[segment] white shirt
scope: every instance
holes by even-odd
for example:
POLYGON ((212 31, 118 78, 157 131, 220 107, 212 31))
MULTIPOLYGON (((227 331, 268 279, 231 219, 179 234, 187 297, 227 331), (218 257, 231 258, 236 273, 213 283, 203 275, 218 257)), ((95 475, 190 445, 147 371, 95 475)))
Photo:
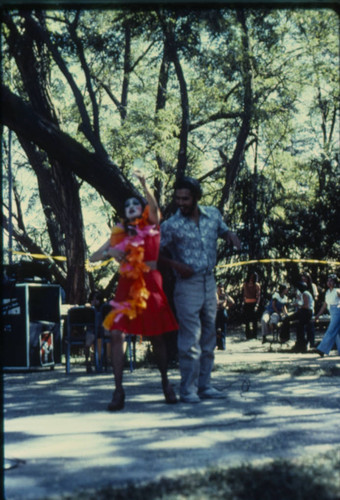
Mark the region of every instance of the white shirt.
POLYGON ((340 306, 340 297, 338 296, 338 292, 340 292, 340 288, 333 288, 333 290, 328 289, 325 295, 325 301, 327 304, 328 309, 331 306, 340 306))

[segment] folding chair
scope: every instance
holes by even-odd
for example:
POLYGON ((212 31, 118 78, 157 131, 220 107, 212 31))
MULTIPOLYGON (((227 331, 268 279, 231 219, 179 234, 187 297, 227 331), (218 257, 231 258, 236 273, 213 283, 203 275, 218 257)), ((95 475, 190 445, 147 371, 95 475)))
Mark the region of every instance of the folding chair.
POLYGON ((95 367, 98 372, 98 361, 97 338, 96 332, 97 328, 95 310, 93 307, 85 306, 75 306, 68 310, 66 322, 67 322, 66 331, 66 337, 65 341, 66 347, 65 351, 66 357, 66 373, 70 373, 71 346, 76 345, 86 347, 86 332, 89 327, 95 334, 94 347, 95 367))

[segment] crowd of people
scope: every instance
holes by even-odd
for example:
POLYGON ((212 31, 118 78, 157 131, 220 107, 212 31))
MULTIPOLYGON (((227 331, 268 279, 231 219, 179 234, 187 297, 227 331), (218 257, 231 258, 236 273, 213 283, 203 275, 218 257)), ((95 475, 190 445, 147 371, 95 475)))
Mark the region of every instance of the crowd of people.
MULTIPOLYGON (((339 316, 340 302, 340 292, 338 279, 335 274, 329 275, 327 281, 328 288, 323 302, 317 313, 316 307, 319 296, 319 287, 313 282, 310 273, 304 271, 295 285, 290 287, 287 283, 279 284, 263 307, 260 307, 263 294, 257 272, 249 272, 242 288, 242 298, 241 319, 245 327, 245 340, 260 338, 263 344, 269 341, 284 343, 290 340, 292 325, 296 333, 296 341, 291 351, 297 353, 315 352, 321 356, 329 353, 333 346, 337 346, 339 353, 340 320, 339 316), (319 323, 320 317, 326 312, 330 313, 325 317, 326 323, 329 319, 329 326, 321 343, 317 346, 315 339, 315 326, 319 323), (258 322, 261 327, 261 336, 258 338, 258 322)), ((235 300, 225 292, 225 288, 221 282, 217 287, 217 304, 216 327, 217 349, 226 349, 226 326, 228 315, 227 310, 236 306, 235 300), (223 343, 221 343, 221 332, 223 332, 223 343)))
MULTIPOLYGON (((266 306, 261 317, 261 322, 262 342, 264 343, 268 340, 268 336, 271 335, 272 339, 277 338, 282 342, 287 342, 290 338, 290 332, 292 323, 294 323, 296 328, 296 342, 292 349, 292 352, 301 353, 306 353, 308 348, 321 355, 328 354, 331 348, 334 344, 338 345, 339 341, 336 335, 340 335, 340 324, 339 317, 335 315, 340 307, 340 290, 338 287, 338 279, 336 275, 332 274, 328 277, 327 284, 329 288, 325 295, 325 301, 317 314, 315 309, 317 300, 319 296, 319 290, 315 283, 313 283, 309 273, 305 271, 301 274, 300 279, 293 288, 294 293, 293 297, 290 301, 288 297, 289 286, 286 284, 280 284, 277 290, 273 294, 270 300, 266 306), (328 329, 325 335, 325 339, 331 339, 332 346, 328 349, 328 343, 323 343, 321 348, 315 344, 315 325, 319 320, 320 316, 327 310, 329 312, 331 321, 328 329)), ((248 317, 245 311, 244 316, 244 321, 248 322, 248 317)))
MULTIPOLYGON (((114 227, 108 240, 91 256, 90 261, 94 262, 114 257, 120 264, 120 276, 114 299, 110 301, 111 309, 105 318, 103 325, 105 333, 110 338, 111 356, 115 387, 108 411, 117 411, 124 408, 125 396, 123 385, 124 346, 124 334, 141 335, 151 340, 160 373, 165 402, 169 404, 177 404, 177 397, 167 375, 167 351, 164 336, 165 332, 176 332, 179 368, 181 377, 179 397, 182 402, 191 404, 198 403, 203 399, 217 399, 226 397, 212 385, 211 374, 214 362, 214 350, 226 350, 226 330, 228 311, 236 305, 234 299, 227 292, 222 282, 216 287, 214 272, 217 254, 217 242, 219 238, 223 239, 233 248, 240 249, 240 242, 236 234, 229 229, 216 207, 199 205, 202 194, 200 183, 191 177, 182 177, 175 183, 174 194, 177 211, 160 225, 161 214, 156 200, 141 171, 135 171, 144 193, 145 199, 133 197, 125 201, 125 219, 114 227), (172 270, 175 281, 173 294, 174 312, 163 290, 162 276, 157 267, 158 261, 172 270)), ((290 338, 291 322, 297 322, 295 352, 305 352, 308 344, 314 349, 314 323, 327 308, 331 316, 330 324, 321 343, 314 351, 321 356, 328 354, 335 341, 340 354, 340 293, 336 276, 332 275, 328 281, 329 290, 325 297, 325 301, 315 317, 314 310, 318 289, 312 281, 308 273, 302 273, 300 282, 296 286, 296 296, 293 305, 288 302, 288 285, 282 284, 274 291, 260 319, 261 287, 257 272, 250 272, 242 287, 243 313, 246 339, 257 338, 259 319, 261 324, 262 342, 266 342, 269 336, 277 332, 282 342, 290 338), (289 306, 293 307, 294 311, 289 312, 289 306)))

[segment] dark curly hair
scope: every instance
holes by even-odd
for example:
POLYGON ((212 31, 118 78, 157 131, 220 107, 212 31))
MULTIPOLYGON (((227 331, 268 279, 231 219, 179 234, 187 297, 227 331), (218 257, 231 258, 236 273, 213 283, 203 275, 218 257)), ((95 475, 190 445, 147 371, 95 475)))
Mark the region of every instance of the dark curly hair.
POLYGON ((202 189, 200 184, 199 181, 191 177, 184 176, 180 178, 175 182, 174 190, 181 189, 189 189, 195 199, 199 201, 202 196, 202 189))
POLYGON ((333 274, 328 275, 328 279, 332 279, 334 283, 334 286, 337 287, 338 285, 339 279, 338 281, 338 276, 336 274, 332 273, 333 274))

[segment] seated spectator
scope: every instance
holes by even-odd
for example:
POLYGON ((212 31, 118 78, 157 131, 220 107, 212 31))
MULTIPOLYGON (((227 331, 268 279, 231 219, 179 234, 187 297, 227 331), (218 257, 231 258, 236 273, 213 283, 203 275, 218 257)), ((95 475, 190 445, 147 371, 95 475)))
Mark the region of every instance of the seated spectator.
POLYGON ((307 351, 307 341, 305 337, 305 327, 308 333, 312 327, 312 319, 314 307, 314 301, 312 295, 307 289, 307 283, 301 282, 297 284, 297 297, 296 304, 297 308, 296 312, 289 314, 284 318, 280 336, 282 340, 288 340, 289 336, 290 322, 297 320, 296 342, 291 352, 304 353, 307 351))
POLYGON ((287 315, 287 310, 286 305, 288 300, 287 298, 288 288, 286 284, 281 284, 278 290, 273 295, 262 316, 261 321, 262 339, 262 343, 265 343, 269 334, 273 334, 274 325, 277 325, 282 318, 287 315))

